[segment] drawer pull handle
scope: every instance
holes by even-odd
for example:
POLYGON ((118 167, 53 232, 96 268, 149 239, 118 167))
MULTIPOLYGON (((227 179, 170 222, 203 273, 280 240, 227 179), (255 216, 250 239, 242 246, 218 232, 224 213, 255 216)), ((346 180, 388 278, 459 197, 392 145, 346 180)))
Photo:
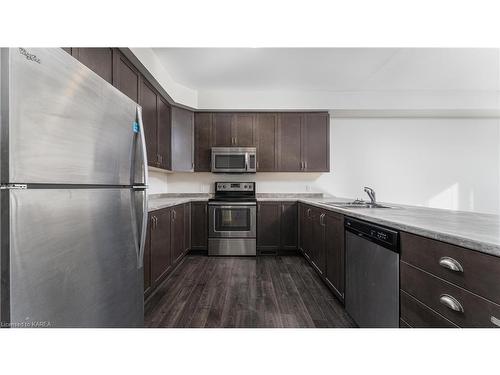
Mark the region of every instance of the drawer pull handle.
POLYGON ((441 304, 451 309, 452 310, 463 313, 464 311, 463 306, 453 297, 447 294, 442 294, 444 295, 441 295, 439 300, 441 304))
POLYGON ((461 264, 456 260, 450 257, 441 257, 439 261, 439 265, 443 267, 451 270, 457 272, 463 272, 463 268, 461 264))
POLYGON ((500 327, 500 319, 497 318, 493 316, 490 316, 490 321, 495 325, 499 327, 500 327))

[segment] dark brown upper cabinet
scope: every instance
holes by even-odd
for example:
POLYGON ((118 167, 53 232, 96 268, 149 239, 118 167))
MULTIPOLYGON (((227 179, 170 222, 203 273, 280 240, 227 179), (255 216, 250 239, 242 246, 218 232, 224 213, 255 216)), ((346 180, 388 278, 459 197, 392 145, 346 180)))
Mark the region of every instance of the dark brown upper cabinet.
POLYGON ((303 170, 307 172, 329 172, 329 113, 306 113, 304 116, 304 120, 302 129, 302 152, 303 170))
POLYGON ((234 140, 233 146, 242 147, 253 147, 256 145, 255 134, 255 114, 251 113, 235 113, 233 117, 232 133, 234 140))
POLYGON ((139 101, 140 79, 140 73, 134 66, 119 50, 115 49, 113 76, 113 85, 117 88, 131 99, 138 103, 139 101))
POLYGON ((157 137, 158 135, 157 144, 157 150, 159 162, 159 167, 167 170, 171 170, 171 108, 169 104, 159 95, 157 95, 158 104, 158 120, 157 137))
POLYGON ((213 113, 213 129, 212 133, 213 139, 212 146, 217 147, 251 147, 255 146, 255 114, 251 113, 221 113, 213 113))
POLYGON ((142 112, 144 131, 146 144, 148 163, 149 166, 160 167, 160 159, 158 153, 158 99, 156 91, 146 80, 142 79, 140 83, 140 88, 139 103, 142 107, 142 112))
POLYGON ((71 48, 71 54, 82 63, 101 77, 111 84, 113 83, 113 62, 114 48, 71 48))
POLYGON ((288 172, 329 172, 329 115, 325 112, 319 113, 281 113, 280 118, 278 132, 278 167, 279 171, 288 172))
POLYGON ((278 170, 282 172, 303 172, 303 165, 301 151, 301 146, 302 126, 304 119, 303 113, 281 113, 279 118, 278 135, 278 170))
POLYGON ((232 129, 233 117, 232 113, 213 113, 212 138, 212 147, 229 147, 234 145, 234 139, 232 129))
POLYGON ((194 171, 197 172, 209 172, 211 169, 211 158, 212 136, 212 125, 213 113, 206 113, 196 112, 194 115, 194 171))
POLYGON ((277 161, 277 150, 278 114, 276 113, 258 113, 256 116, 256 135, 257 143, 256 141, 257 151, 257 172, 273 172, 278 170, 277 161))

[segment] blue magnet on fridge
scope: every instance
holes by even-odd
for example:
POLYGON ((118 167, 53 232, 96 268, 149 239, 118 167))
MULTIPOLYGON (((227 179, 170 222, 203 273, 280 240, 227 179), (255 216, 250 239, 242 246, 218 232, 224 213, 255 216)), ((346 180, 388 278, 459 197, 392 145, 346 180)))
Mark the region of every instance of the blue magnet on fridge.
POLYGON ((134 122, 132 128, 134 133, 138 133, 140 132, 140 128, 138 123, 136 122, 134 122))

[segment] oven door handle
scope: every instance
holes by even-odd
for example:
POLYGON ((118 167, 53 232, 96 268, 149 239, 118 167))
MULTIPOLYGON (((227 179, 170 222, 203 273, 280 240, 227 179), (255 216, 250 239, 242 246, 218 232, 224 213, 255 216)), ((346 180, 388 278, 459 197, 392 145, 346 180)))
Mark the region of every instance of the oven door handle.
POLYGON ((208 205, 211 206, 216 206, 219 208, 233 208, 241 206, 256 206, 256 202, 230 202, 232 203, 224 202, 209 202, 208 205))

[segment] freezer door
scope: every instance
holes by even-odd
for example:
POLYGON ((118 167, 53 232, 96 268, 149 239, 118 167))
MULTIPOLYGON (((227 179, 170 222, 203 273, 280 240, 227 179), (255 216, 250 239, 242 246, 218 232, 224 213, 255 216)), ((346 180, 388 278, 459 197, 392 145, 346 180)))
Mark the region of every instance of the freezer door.
POLYGON ((143 323, 143 272, 139 242, 141 224, 136 211, 142 208, 141 198, 146 194, 144 190, 137 191, 130 189, 29 189, 6 192, 9 196, 10 222, 10 246, 1 252, 8 251, 10 274, 6 292, 2 290, 2 304, 7 303, 10 317, 3 316, 2 321, 10 320, 10 327, 141 327, 143 323))
POLYGON ((142 156, 137 114, 138 105, 107 82, 61 49, 57 48, 11 49, 2 51, 2 106, 8 113, 2 122, 2 150, 9 150, 8 157, 2 157, 2 183, 23 183, 114 185, 131 185, 145 182, 142 156), (9 105, 6 110, 6 99, 9 105))

